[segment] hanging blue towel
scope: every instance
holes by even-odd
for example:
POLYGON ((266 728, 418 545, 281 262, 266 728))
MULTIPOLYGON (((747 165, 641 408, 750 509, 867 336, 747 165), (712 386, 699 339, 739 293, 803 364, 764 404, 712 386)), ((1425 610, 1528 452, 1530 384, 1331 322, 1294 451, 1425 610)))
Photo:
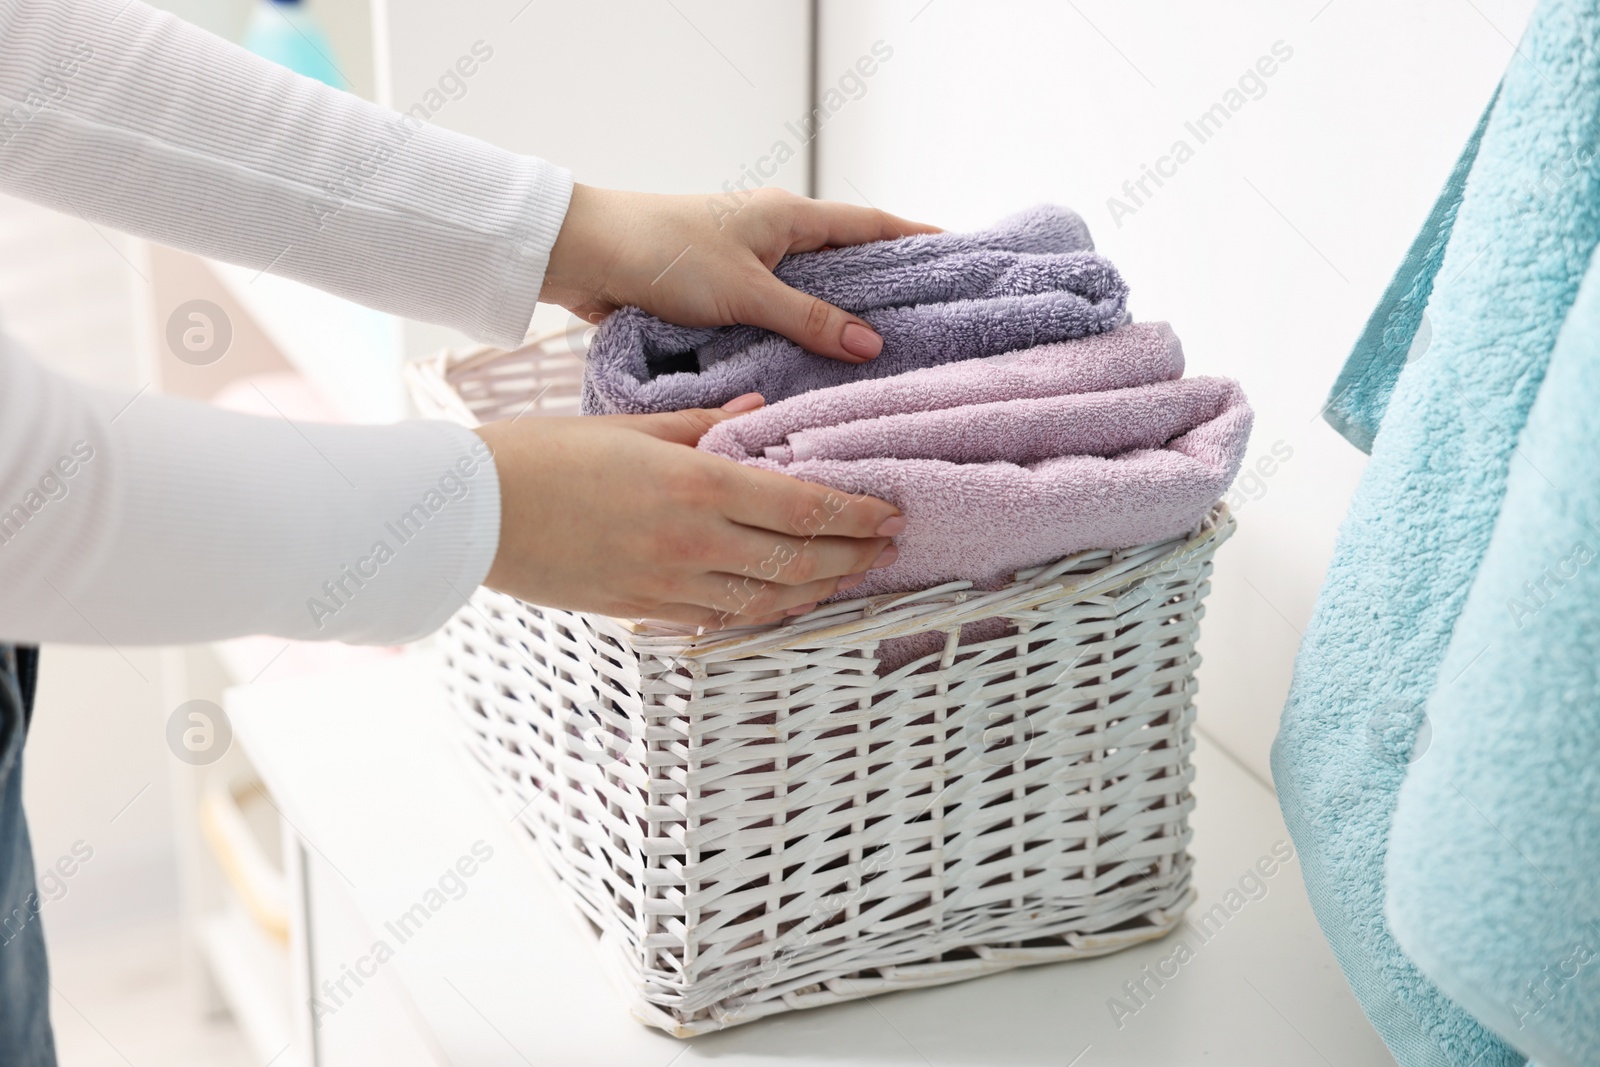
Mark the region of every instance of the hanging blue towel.
POLYGON ((1427 706, 1433 743, 1410 770, 1400 795, 1390 838, 1388 916, 1401 947, 1448 995, 1544 1067, 1581 1067, 1600 1056, 1600 754, 1600 483, 1596 415, 1600 410, 1600 264, 1593 258, 1513 457, 1501 514, 1427 706))
POLYGON ((1386 851, 1398 793, 1410 762, 1426 758, 1423 710, 1500 511, 1510 457, 1600 232, 1593 176, 1585 172, 1553 182, 1548 169, 1592 144, 1600 123, 1600 81, 1592 60, 1600 29, 1595 0, 1546 0, 1535 13, 1489 113, 1475 154, 1468 151, 1429 222, 1433 230, 1390 287, 1385 304, 1408 309, 1392 323, 1378 359, 1371 344, 1354 352, 1346 379, 1366 382, 1334 418, 1373 431, 1369 464, 1355 495, 1302 646, 1273 757, 1274 777, 1319 921, 1361 1004, 1402 1067, 1496 1067, 1525 1061, 1422 973, 1394 939, 1384 915, 1386 851), (1411 343, 1423 300, 1431 339, 1424 352, 1411 343))

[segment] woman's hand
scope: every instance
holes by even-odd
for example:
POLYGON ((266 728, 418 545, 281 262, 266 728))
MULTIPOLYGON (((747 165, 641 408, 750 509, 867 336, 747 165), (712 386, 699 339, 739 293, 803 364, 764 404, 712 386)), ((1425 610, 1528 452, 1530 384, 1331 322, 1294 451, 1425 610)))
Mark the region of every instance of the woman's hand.
POLYGON ((736 210, 723 197, 671 196, 613 191, 575 184, 569 209, 552 251, 540 299, 562 305, 591 323, 620 306, 637 306, 658 317, 684 326, 718 326, 742 323, 774 330, 816 354, 850 362, 864 362, 880 353, 883 340, 863 320, 780 282, 770 271, 785 254, 939 231, 935 227, 914 223, 870 208, 813 200, 776 189, 755 190, 736 210))
POLYGON ((488 424, 477 429, 494 454, 501 487, 502 512, 499 550, 484 585, 534 603, 627 618, 649 618, 708 628, 764 623, 805 612, 840 589, 856 585, 867 570, 890 565, 898 553, 889 539, 905 529, 898 509, 875 498, 858 497, 700 452, 692 447, 710 426, 761 404, 758 394, 746 394, 717 411, 695 409, 670 414, 591 417, 536 417, 488 424))

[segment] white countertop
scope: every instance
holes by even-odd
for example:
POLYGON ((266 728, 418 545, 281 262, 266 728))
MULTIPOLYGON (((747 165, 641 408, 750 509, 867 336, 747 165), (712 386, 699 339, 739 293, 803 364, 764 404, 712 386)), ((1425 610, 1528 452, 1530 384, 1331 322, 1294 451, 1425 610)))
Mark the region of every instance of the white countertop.
POLYGON ((444 1063, 489 1067, 533 1064, 751 1067, 757 1064, 1114 1067, 1121 1065, 1389 1065, 1393 1062, 1363 1017, 1316 926, 1294 862, 1276 867, 1270 878, 1251 877, 1255 864, 1288 838, 1272 794, 1204 736, 1198 742, 1194 852, 1199 899, 1186 926, 1164 940, 1098 959, 1051 965, 770 1018, 684 1042, 635 1022, 605 980, 588 932, 560 897, 517 827, 501 813, 460 745, 429 661, 420 656, 385 664, 232 690, 227 706, 235 728, 281 809, 320 863, 336 872, 372 932, 411 909, 476 842, 493 850, 456 899, 449 900, 382 965, 400 983, 444 1063), (1205 934, 1194 926, 1219 903, 1205 934), (1136 1001, 1124 987, 1131 981, 1147 990, 1136 1001))

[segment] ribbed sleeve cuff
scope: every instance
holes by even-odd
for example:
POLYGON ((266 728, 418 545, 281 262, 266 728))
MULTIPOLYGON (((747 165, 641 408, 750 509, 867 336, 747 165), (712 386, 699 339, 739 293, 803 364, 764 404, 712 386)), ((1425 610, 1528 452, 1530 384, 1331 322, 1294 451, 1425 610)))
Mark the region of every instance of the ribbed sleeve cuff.
POLYGON ((550 255, 570 204, 573 182, 571 171, 535 157, 520 157, 527 169, 526 184, 522 197, 526 229, 517 253, 510 262, 493 319, 482 323, 477 334, 488 342, 504 348, 514 348, 521 344, 527 333, 549 263, 550 255))
POLYGON ((434 421, 408 424, 419 433, 419 445, 432 451, 431 465, 419 469, 452 472, 458 477, 464 494, 449 507, 429 512, 427 539, 418 541, 419 555, 415 572, 406 577, 415 595, 407 598, 416 611, 394 620, 369 616, 351 621, 354 625, 373 628, 375 636, 365 639, 378 643, 405 643, 427 637, 445 623, 484 582, 498 551, 501 515, 500 485, 495 461, 485 442, 470 430, 450 423, 434 421), (393 637, 381 632, 392 624, 400 629, 393 637))

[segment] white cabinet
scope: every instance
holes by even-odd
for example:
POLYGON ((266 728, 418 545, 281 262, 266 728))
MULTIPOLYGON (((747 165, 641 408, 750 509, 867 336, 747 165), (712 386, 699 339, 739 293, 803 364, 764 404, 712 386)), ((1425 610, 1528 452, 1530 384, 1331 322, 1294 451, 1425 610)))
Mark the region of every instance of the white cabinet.
POLYGON ((304 928, 292 971, 305 982, 294 998, 305 1064, 323 1066, 470 1064, 476 1067, 659 1065, 757 1067, 774 1061, 847 1067, 934 1062, 960 1067, 1259 1065, 1326 1061, 1353 1066, 1392 1063, 1360 1012, 1315 924, 1295 862, 1282 863, 1288 838, 1270 793, 1218 747, 1200 737, 1195 756, 1199 805, 1193 819, 1198 901, 1178 933, 1116 954, 783 1015, 683 1042, 633 1021, 606 978, 587 927, 554 886, 456 738, 435 662, 420 653, 401 662, 234 690, 227 703, 236 731, 269 785, 304 858, 304 928), (310 1028, 312 992, 330 1009, 310 1028))

